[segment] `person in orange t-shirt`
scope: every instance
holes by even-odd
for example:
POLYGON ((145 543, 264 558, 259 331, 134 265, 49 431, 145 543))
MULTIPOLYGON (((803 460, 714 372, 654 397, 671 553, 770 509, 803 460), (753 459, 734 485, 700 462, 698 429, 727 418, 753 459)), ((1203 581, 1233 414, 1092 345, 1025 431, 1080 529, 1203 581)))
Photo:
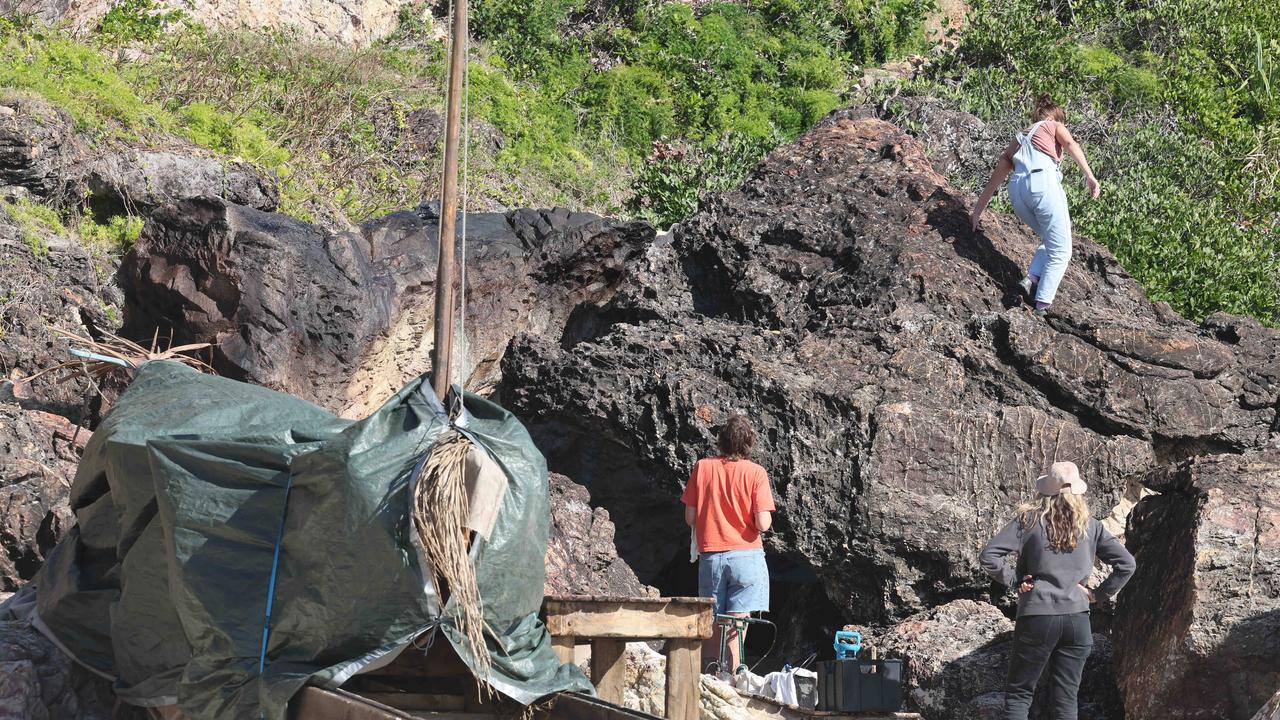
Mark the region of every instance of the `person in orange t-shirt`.
MULTIPOLYGON (((760 534, 770 529, 775 506, 766 470, 749 459, 757 438, 749 419, 742 415, 732 415, 718 434, 719 456, 698 460, 682 496, 686 521, 694 530, 698 551, 700 596, 715 598, 715 613, 746 617, 752 612, 769 610, 769 575, 760 534)), ((735 671, 739 665, 737 632, 729 631, 726 638, 729 666, 720 670, 735 671)), ((718 657, 719 639, 714 637, 704 642, 704 658, 718 657)))

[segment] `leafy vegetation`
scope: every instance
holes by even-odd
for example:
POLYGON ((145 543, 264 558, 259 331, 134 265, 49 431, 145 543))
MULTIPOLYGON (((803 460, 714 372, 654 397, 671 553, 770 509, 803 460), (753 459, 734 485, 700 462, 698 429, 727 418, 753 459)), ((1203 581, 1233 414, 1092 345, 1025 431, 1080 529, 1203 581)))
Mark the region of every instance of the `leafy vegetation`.
POLYGON ((128 251, 139 238, 145 223, 144 218, 127 215, 116 215, 111 217, 104 223, 98 223, 89 215, 85 215, 80 218, 77 228, 77 234, 82 241, 105 250, 111 254, 122 255, 128 251))
POLYGON ((17 224, 20 236, 34 256, 41 257, 47 256, 49 250, 46 237, 61 231, 63 226, 60 218, 52 208, 36 203, 24 198, 4 199, 0 204, 6 214, 17 224))

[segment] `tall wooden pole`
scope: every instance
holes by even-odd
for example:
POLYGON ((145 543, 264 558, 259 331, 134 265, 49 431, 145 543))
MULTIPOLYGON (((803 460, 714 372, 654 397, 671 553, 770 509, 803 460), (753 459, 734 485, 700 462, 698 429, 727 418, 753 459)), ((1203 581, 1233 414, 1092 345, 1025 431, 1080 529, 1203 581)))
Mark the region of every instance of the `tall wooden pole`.
POLYGON ((463 79, 466 70, 468 25, 466 0, 454 0, 454 12, 447 107, 445 148, 438 264, 436 282, 436 303, 432 360, 433 386, 438 397, 444 402, 451 382, 451 366, 457 281, 455 269, 455 228, 458 204, 458 165, 463 79))

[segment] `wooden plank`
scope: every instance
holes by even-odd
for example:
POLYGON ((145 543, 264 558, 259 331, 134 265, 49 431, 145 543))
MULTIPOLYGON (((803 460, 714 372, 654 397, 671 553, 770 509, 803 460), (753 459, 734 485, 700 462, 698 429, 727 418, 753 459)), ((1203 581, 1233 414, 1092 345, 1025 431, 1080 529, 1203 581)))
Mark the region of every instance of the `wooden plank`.
POLYGON ((555 696, 555 703, 544 716, 540 714, 536 720, 658 720, 656 716, 617 705, 604 700, 575 693, 561 693, 555 696))
POLYGON ((613 639, 593 639, 591 660, 592 680, 596 687, 598 695, 604 700, 619 704, 623 702, 625 682, 625 641, 613 639))
POLYGON ((288 705, 287 716, 290 720, 414 720, 412 716, 385 705, 380 704, 341 690, 330 690, 309 686, 304 688, 291 699, 288 705))
POLYGON ((685 602, 668 599, 664 602, 599 601, 593 600, 549 600, 544 603, 544 613, 548 630, 554 636, 572 636, 581 638, 676 639, 711 638, 713 631, 712 604, 685 602))
POLYGON ((460 711, 466 709, 466 697, 459 695, 447 695, 401 692, 362 692, 360 696, 377 703, 398 709, 402 711, 460 711))
POLYGON ((562 664, 574 664, 575 660, 575 651, 576 639, 571 636, 552 636, 551 642, 553 649, 562 664))
POLYGON ((602 595, 549 595, 544 598, 544 603, 587 602, 624 603, 637 605, 652 604, 665 604, 673 602, 684 604, 714 605, 714 599, 709 597, 690 597, 686 596, 664 597, 645 597, 602 595))
POLYGON ((675 639, 668 642, 666 654, 666 698, 665 715, 670 720, 698 720, 700 713, 700 689, 701 685, 700 668, 702 642, 698 639, 675 639))

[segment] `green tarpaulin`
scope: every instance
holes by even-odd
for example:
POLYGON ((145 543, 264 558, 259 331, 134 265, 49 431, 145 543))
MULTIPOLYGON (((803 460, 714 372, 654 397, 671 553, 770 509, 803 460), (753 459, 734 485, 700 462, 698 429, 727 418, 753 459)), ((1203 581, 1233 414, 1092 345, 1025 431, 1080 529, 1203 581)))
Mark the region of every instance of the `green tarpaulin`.
MULTIPOLYGON (((450 619, 451 607, 439 608, 410 539, 408 484, 418 462, 448 424, 428 382, 412 382, 365 420, 349 421, 288 395, 194 371, 176 362, 147 362, 92 437, 81 460, 70 499, 78 522, 37 575, 36 625, 80 662, 114 681, 123 699, 139 705, 176 705, 193 719, 283 718, 288 699, 308 681, 331 687, 403 650, 418 634, 435 629, 474 668, 472 660, 450 619), (264 646, 264 621, 272 592, 270 629, 264 646)), ((542 600, 549 515, 545 461, 518 420, 497 405, 468 394, 458 426, 500 463, 510 482, 489 541, 477 540, 473 553, 493 663, 490 685, 523 704, 561 690, 592 691, 578 668, 558 662, 537 614, 542 600)))

